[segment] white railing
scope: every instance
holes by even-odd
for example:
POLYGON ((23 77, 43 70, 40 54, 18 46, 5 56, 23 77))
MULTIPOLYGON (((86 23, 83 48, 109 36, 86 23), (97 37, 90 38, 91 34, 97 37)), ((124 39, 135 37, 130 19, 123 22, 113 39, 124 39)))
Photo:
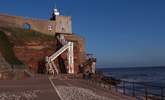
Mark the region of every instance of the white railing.
POLYGON ((68 69, 68 73, 69 73, 73 74, 74 72, 74 61, 73 46, 73 42, 67 42, 64 37, 65 36, 61 35, 58 37, 56 38, 61 42, 62 46, 63 44, 64 46, 52 55, 50 57, 46 57, 46 61, 48 65, 47 67, 47 71, 52 74, 55 74, 55 71, 58 75, 59 73, 59 71, 57 67, 54 62, 55 59, 59 56, 65 51, 68 50, 68 56, 67 54, 68 58, 67 56, 68 60, 68 67, 67 65, 68 69))

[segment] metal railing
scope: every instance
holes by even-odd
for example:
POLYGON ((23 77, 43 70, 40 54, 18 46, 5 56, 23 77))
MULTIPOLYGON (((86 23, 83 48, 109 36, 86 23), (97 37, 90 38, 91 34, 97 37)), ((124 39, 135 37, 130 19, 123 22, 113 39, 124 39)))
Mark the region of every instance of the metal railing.
POLYGON ((121 93, 124 95, 134 97, 138 100, 165 100, 165 87, 161 86, 157 86, 151 85, 147 83, 137 82, 133 82, 122 80, 111 80, 111 82, 107 83, 109 82, 101 81, 97 81, 93 79, 88 79, 88 82, 97 86, 104 87, 102 88, 108 89, 114 92, 121 93), (115 82, 117 84, 114 84, 115 82), (111 84, 112 82, 113 84, 111 84))

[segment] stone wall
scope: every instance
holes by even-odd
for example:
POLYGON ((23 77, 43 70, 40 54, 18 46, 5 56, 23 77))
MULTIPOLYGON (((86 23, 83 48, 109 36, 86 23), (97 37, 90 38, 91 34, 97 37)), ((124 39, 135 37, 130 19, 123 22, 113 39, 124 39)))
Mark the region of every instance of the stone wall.
POLYGON ((13 16, 2 14, 0 14, 0 27, 16 27, 23 28, 24 24, 26 23, 30 24, 31 28, 32 29, 36 31, 41 32, 47 34, 54 35, 56 33, 68 33, 72 34, 72 24, 71 17, 69 16, 56 16, 56 20, 55 21, 51 20, 45 20, 37 19, 27 18, 19 16, 13 16))
POLYGON ((72 33, 72 21, 70 16, 56 16, 56 32, 59 33, 72 33))

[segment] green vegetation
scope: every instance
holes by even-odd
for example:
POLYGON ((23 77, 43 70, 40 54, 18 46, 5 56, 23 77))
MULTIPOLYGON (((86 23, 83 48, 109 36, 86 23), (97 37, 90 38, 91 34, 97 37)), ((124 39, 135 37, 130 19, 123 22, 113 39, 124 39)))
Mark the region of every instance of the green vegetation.
POLYGON ((52 40, 55 38, 52 36, 48 35, 32 30, 27 30, 19 28, 6 28, 5 30, 12 33, 11 35, 13 35, 11 37, 13 41, 17 43, 17 44, 25 42, 29 42, 33 40, 34 41, 41 41, 52 40))
POLYGON ((3 56, 8 63, 12 65, 22 65, 23 63, 17 59, 14 53, 12 48, 13 46, 10 42, 8 38, 5 34, 4 32, 0 31, 0 50, 3 56))
MULTIPOLYGON (((32 30, 27 30, 19 28, 16 28, 12 27, 14 28, 7 27, 9 28, 4 28, 0 27, 0 30, 3 30, 1 31, 0 32, 0 51, 7 62, 12 65, 17 66, 22 66, 22 65, 24 66, 22 62, 19 60, 18 59, 15 55, 13 50, 13 46, 22 45, 23 45, 28 42, 36 42, 40 41, 39 42, 52 40, 56 39, 52 36, 48 35, 32 30)), ((18 67, 21 68, 23 67, 18 67)))

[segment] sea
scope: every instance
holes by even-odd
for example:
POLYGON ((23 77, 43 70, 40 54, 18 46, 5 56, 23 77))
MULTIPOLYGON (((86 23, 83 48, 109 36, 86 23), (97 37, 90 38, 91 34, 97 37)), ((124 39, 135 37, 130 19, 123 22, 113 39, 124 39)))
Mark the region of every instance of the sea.
POLYGON ((135 94, 133 95, 138 98, 136 99, 138 100, 142 100, 141 97, 144 97, 146 94, 146 88, 148 92, 147 93, 148 95, 160 98, 161 97, 165 98, 165 66, 163 67, 139 67, 121 68, 101 68, 97 69, 97 71, 102 72, 105 76, 112 77, 116 79, 124 80, 119 84, 117 85, 120 91, 124 91, 123 85, 125 88, 126 94, 131 95, 135 94), (127 83, 125 83, 126 80, 127 83), (123 84, 124 81, 124 85, 123 84))
POLYGON ((165 66, 161 66, 163 67, 138 67, 122 68, 100 68, 96 70, 103 72, 104 75, 107 76, 114 77, 114 78, 128 81, 133 82, 141 82, 150 84, 156 86, 165 86, 165 66))

